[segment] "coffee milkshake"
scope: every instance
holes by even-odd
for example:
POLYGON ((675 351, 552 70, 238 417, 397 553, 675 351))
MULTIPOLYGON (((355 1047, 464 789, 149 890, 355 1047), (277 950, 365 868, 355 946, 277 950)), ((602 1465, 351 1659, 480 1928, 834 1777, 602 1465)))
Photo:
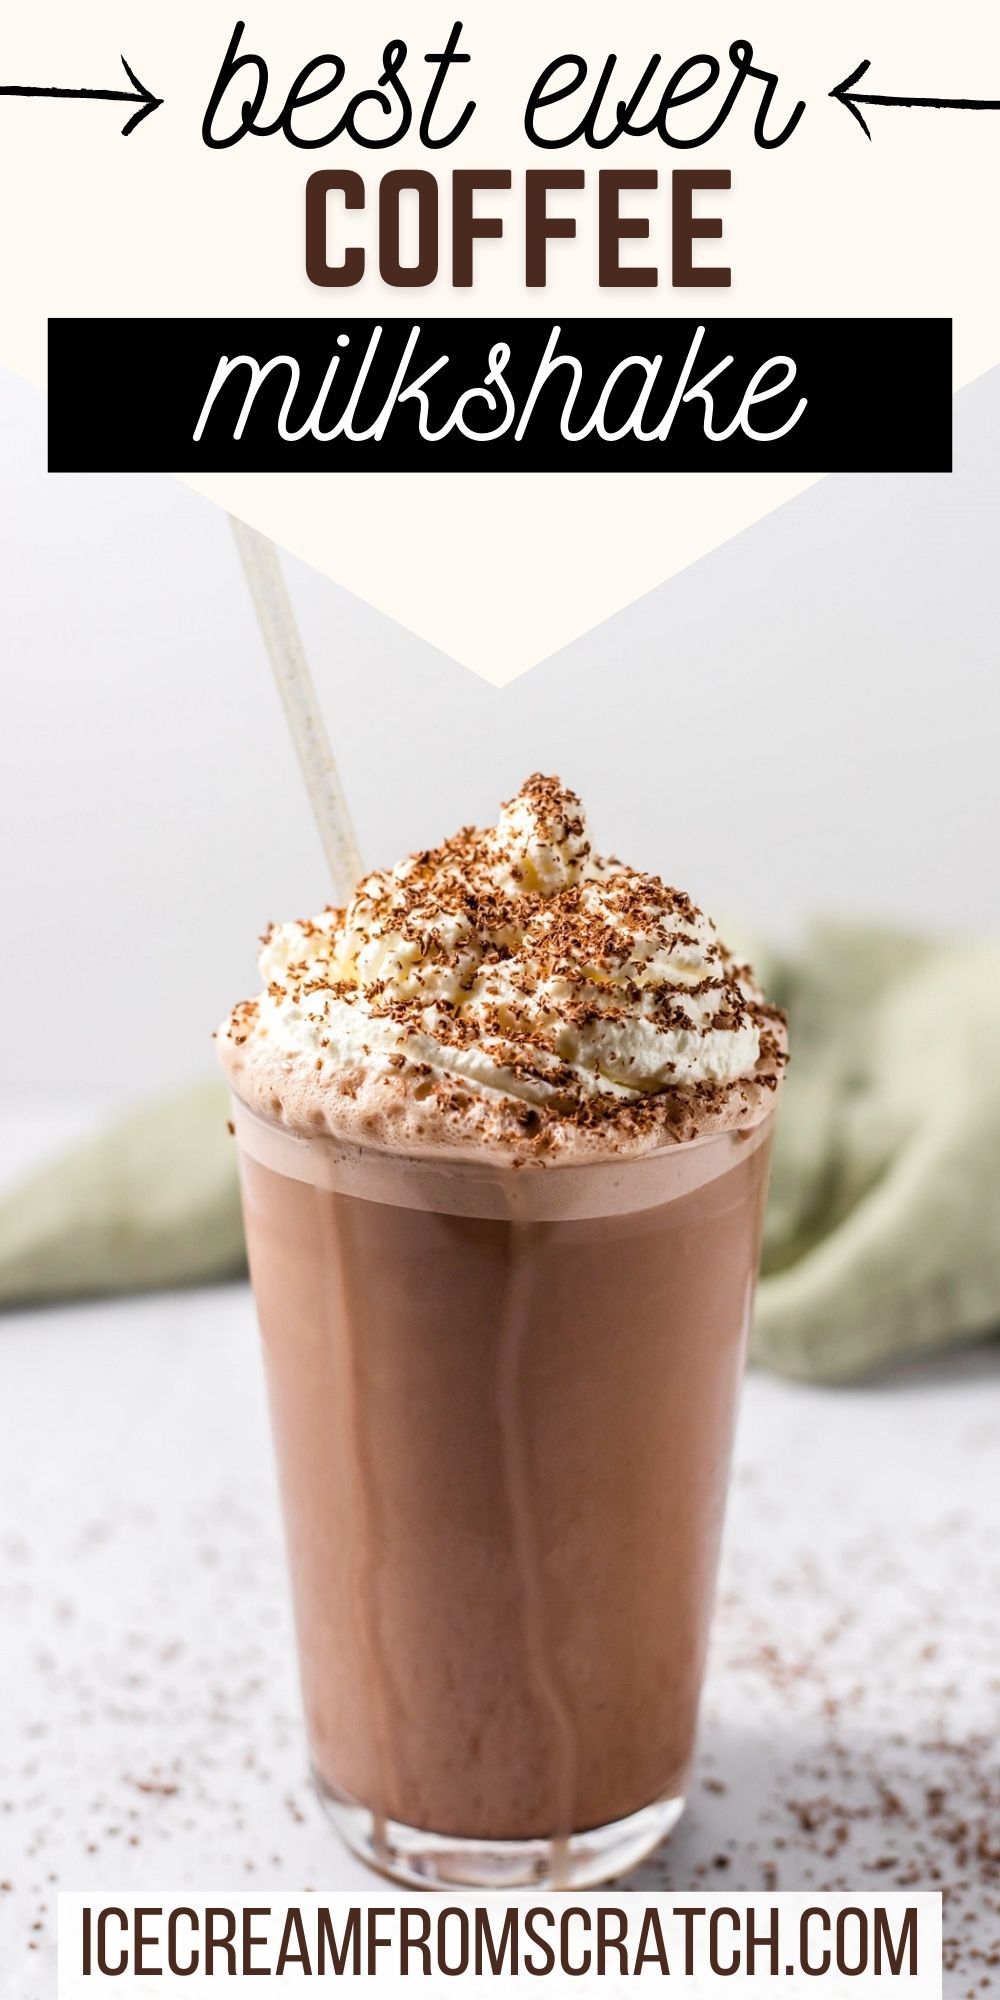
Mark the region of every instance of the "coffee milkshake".
POLYGON ((693 1747, 736 1407, 757 1261, 774 1101, 784 1058, 783 1024, 686 894, 592 853, 580 803, 555 780, 532 777, 487 832, 473 829, 363 881, 348 908, 272 929, 263 943, 263 995, 234 1009, 219 1039, 233 1094, 250 1260, 261 1325, 285 1517, 308 1736, 319 1791, 349 1843, 403 1880, 491 1886, 596 1882, 624 1870, 669 1830, 682 1807, 693 1747))

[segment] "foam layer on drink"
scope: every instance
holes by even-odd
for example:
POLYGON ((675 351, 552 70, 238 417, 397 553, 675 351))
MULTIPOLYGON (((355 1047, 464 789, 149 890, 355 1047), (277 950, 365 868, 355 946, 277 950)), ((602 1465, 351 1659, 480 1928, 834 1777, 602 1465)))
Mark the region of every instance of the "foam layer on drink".
POLYGON ((238 1004, 220 1031, 220 1054, 239 1098, 264 1117, 297 1132, 415 1153, 442 1152, 527 1163, 568 1162, 643 1151, 758 1121, 770 1107, 784 1060, 784 1023, 690 897, 661 880, 594 854, 580 801, 556 779, 535 774, 504 807, 492 829, 464 828, 449 840, 363 879, 347 908, 328 908, 316 918, 273 926, 263 941, 260 996, 238 1004))
POLYGON ((769 1141, 771 1120, 767 1117, 691 1141, 622 1157, 575 1156, 564 1163, 574 1170, 557 1173, 510 1172, 510 1161, 428 1150, 413 1154, 349 1142, 330 1134, 308 1136, 260 1116, 237 1099, 234 1104, 234 1130, 242 1155, 273 1174, 308 1185, 325 1194, 346 1194, 381 1205, 513 1224, 571 1221, 638 1213, 683 1199, 734 1168, 769 1141))

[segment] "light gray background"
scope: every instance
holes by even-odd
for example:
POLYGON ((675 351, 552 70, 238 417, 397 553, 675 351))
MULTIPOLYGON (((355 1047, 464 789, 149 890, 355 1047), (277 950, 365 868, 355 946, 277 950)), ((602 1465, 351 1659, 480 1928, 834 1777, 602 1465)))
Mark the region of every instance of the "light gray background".
MULTIPOLYGON (((954 477, 831 477, 504 690, 497 691, 304 565, 288 563, 290 582, 369 862, 386 862, 494 809, 531 768, 557 769, 584 795, 600 843, 688 888, 712 910, 758 930, 788 932, 813 910, 866 913, 958 929, 996 927, 1000 473, 1000 370, 957 397, 954 477)), ((4 967, 0 988, 0 1087, 152 1090, 211 1068, 210 1028, 234 998, 255 988, 253 941, 267 918, 305 912, 327 899, 323 868, 224 515, 172 479, 46 475, 43 399, 12 377, 0 375, 0 623, 6 648, 0 762, 4 967)), ((613 533, 613 484, 594 488, 613 533)), ((495 591, 517 590, 517 576, 497 574, 495 591)))

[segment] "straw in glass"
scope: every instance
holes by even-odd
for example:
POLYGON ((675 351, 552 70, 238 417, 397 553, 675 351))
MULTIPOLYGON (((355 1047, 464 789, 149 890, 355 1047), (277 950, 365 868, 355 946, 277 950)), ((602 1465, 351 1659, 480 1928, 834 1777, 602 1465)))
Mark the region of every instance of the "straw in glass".
POLYGON ((348 901, 362 872, 362 863, 350 814, 274 543, 237 517, 230 516, 232 526, 269 660, 278 688, 331 875, 336 903, 348 901))

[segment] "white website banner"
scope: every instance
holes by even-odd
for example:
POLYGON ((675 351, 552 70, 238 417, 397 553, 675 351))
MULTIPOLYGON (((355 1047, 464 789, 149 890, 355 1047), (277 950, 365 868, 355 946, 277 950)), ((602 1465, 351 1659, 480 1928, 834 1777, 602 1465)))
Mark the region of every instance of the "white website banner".
POLYGON ((377 1984, 380 1994, 446 1995, 460 1978, 481 1989, 512 1982, 531 1989, 544 1980, 548 1996, 626 1993, 636 1981, 663 1981, 692 1994, 779 1988, 787 1999, 825 1992, 858 2000, 889 1992, 915 2000, 941 2000, 941 1899, 939 1893, 822 1895, 791 1892, 674 1897, 610 1890, 553 1897, 534 1894, 428 1896, 391 1890, 359 1893, 165 1896, 60 1895, 58 2000, 84 2000, 98 1992, 159 1995, 199 1990, 210 1979, 214 1993, 264 1977, 301 1983, 377 1984))

